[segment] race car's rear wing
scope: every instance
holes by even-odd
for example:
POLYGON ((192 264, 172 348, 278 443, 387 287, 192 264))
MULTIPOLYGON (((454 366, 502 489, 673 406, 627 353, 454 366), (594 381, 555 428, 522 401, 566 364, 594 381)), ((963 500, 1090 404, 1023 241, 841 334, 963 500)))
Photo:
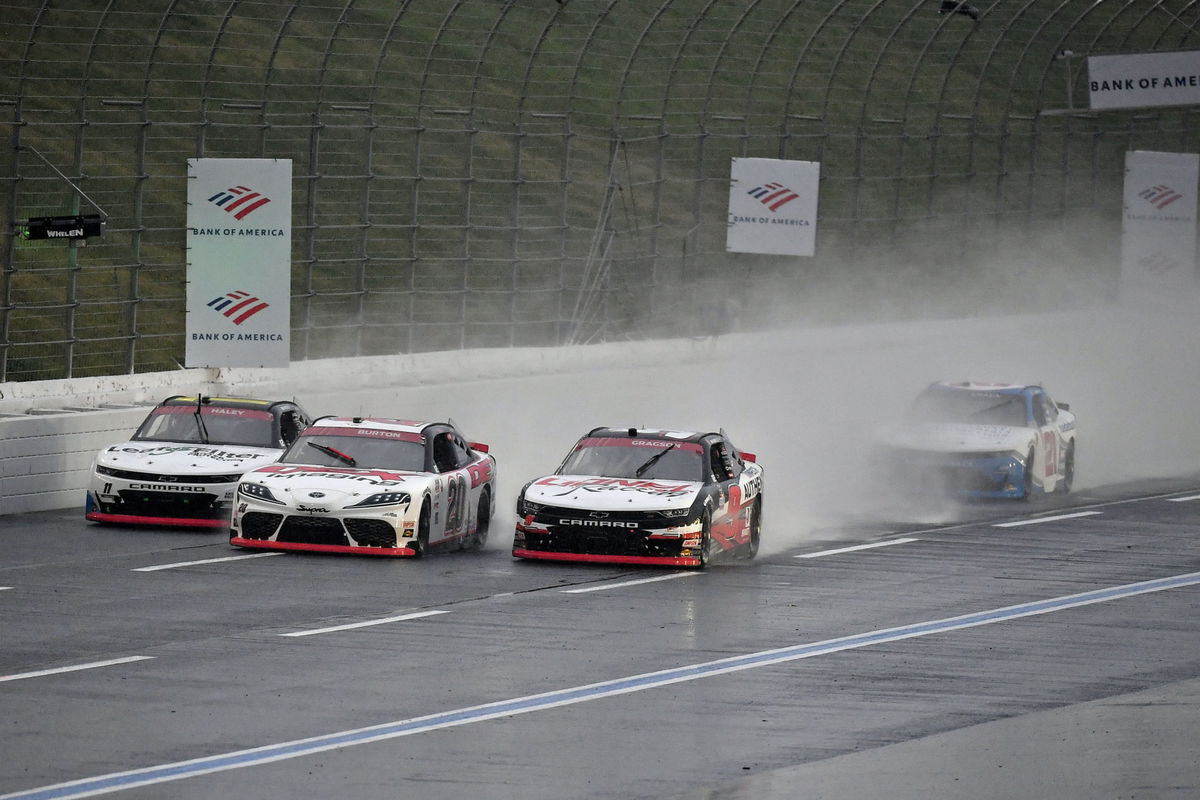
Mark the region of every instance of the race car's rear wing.
POLYGON ((467 442, 470 449, 474 451, 486 454, 489 452, 489 446, 486 444, 474 442, 467 442))
POLYGON ((756 461, 756 454, 743 451, 738 451, 743 460, 748 462, 755 463, 756 461))

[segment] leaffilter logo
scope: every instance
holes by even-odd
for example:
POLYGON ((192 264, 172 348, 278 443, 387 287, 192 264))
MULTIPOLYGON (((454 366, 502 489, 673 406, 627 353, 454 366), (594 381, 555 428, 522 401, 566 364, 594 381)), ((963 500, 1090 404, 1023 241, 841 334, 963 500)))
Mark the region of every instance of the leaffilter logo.
POLYGON ((1164 208, 1177 200, 1182 198, 1182 194, 1164 184, 1160 184, 1143 190, 1138 193, 1138 196, 1146 200, 1160 210, 1164 208))
POLYGON ((269 307, 268 303, 239 290, 215 298, 207 304, 211 308, 229 318, 237 325, 240 325, 255 314, 269 307))
POLYGON ((270 202, 269 198, 247 186, 239 185, 217 193, 210 197, 208 201, 222 208, 227 212, 233 214, 236 219, 241 220, 262 206, 270 202))

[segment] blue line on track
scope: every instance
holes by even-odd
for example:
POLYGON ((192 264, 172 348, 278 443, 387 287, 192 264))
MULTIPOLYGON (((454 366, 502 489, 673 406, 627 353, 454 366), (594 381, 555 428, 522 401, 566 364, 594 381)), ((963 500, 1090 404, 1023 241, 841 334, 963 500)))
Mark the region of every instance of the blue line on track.
POLYGON ((0 800, 71 800, 314 754, 319 752, 395 738, 502 717, 507 717, 719 675, 889 642, 974 627, 1150 593, 1200 584, 1200 572, 1196 572, 994 609, 986 611, 743 655, 623 678, 299 740, 62 783, 0 796, 0 800))

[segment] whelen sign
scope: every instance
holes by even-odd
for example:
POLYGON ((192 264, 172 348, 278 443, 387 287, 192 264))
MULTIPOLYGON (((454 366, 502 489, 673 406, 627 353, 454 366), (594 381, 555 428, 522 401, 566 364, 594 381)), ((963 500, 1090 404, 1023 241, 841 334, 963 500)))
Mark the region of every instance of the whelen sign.
POLYGON ((63 239, 73 241, 103 236, 104 219, 99 215, 75 215, 69 216, 41 217, 28 219, 24 229, 21 234, 22 238, 29 240, 63 239))

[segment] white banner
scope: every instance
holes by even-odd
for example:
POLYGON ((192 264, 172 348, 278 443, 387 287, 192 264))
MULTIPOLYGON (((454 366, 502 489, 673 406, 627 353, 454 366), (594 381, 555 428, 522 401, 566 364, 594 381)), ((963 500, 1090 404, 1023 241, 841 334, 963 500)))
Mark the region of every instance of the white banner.
POLYGON ((1195 290, 1197 279, 1197 195, 1200 190, 1200 154, 1141 151, 1126 152, 1126 163, 1123 206, 1121 289, 1123 295, 1165 295, 1195 290))
POLYGON ((814 255, 820 163, 814 162, 759 158, 732 158, 726 250, 732 252, 809 256, 814 255))
POLYGON ((286 367, 290 360, 291 218, 291 161, 286 159, 206 159, 188 159, 186 367, 286 367))
POLYGON ((1122 55, 1094 56, 1088 57, 1088 68, 1090 103, 1092 109, 1128 108, 1200 104, 1200 50, 1122 55))

